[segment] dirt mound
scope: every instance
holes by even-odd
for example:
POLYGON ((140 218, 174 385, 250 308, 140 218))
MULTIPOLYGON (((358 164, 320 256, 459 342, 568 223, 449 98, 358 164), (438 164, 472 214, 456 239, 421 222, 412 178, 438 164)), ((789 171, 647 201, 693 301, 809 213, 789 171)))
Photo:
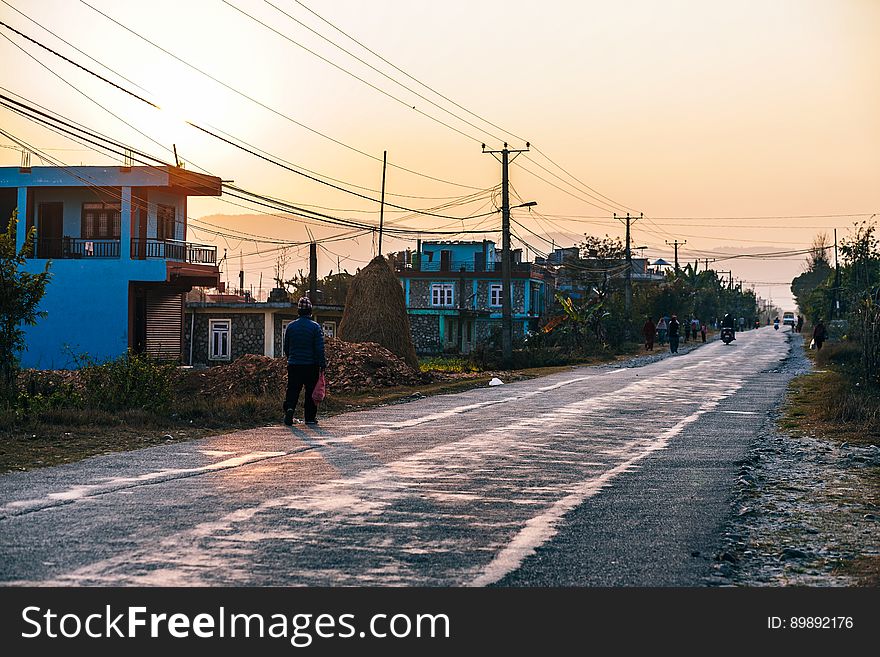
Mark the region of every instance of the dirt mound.
MULTIPOLYGON (((424 381, 425 377, 408 366, 405 362, 383 347, 374 343, 351 343, 332 338, 325 338, 327 364, 326 375, 330 394, 374 388, 413 385, 424 381)), ((232 363, 189 373, 185 387, 208 395, 243 394, 282 394, 287 382, 287 364, 284 358, 271 358, 259 355, 245 355, 232 363)))

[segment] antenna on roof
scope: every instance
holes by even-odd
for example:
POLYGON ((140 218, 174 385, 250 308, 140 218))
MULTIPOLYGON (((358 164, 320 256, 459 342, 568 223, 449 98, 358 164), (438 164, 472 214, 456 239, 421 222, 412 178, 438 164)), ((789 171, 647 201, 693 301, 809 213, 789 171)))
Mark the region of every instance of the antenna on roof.
POLYGON ((21 168, 25 169, 30 168, 31 153, 27 150, 23 149, 21 152, 21 168))
POLYGON ((181 166, 180 161, 178 157, 176 146, 176 144, 173 144, 173 151, 175 162, 175 166, 179 168, 181 166))

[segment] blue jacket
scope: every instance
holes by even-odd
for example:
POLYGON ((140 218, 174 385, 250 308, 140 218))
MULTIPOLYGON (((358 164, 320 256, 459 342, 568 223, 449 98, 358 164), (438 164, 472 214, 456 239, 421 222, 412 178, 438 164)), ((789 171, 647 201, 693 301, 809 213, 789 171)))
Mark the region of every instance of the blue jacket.
POLYGON ((286 329, 283 340, 283 353, 288 359, 288 365, 318 365, 322 368, 326 368, 326 363, 323 331, 317 323, 308 317, 301 317, 289 323, 286 329))

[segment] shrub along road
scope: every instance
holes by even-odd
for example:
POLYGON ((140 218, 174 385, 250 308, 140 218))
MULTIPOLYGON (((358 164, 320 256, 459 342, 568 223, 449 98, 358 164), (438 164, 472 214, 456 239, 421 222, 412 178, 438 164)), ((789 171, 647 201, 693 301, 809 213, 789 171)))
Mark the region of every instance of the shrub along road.
POLYGON ((740 465, 755 434, 783 396, 789 376, 779 369, 790 351, 786 333, 763 329, 742 333, 731 347, 715 342, 677 357, 648 358, 641 367, 584 367, 541 378, 334 416, 315 428, 277 426, 88 459, 79 463, 0 476, 0 581, 10 584, 102 585, 341 584, 468 585, 515 584, 540 585, 695 585, 708 578, 731 507, 740 465))

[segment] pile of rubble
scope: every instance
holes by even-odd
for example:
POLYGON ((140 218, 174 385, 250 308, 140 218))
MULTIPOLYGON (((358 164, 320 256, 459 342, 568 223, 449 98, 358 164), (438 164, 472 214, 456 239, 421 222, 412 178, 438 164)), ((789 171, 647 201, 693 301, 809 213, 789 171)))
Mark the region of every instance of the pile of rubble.
MULTIPOLYGON (((376 343, 351 343, 328 337, 325 342, 327 362, 326 376, 330 393, 363 390, 372 388, 415 385, 426 381, 426 376, 413 370, 404 361, 376 343)), ((190 373, 184 387, 210 395, 243 394, 281 394, 287 383, 287 365, 285 359, 254 355, 245 355, 232 363, 190 373)))

